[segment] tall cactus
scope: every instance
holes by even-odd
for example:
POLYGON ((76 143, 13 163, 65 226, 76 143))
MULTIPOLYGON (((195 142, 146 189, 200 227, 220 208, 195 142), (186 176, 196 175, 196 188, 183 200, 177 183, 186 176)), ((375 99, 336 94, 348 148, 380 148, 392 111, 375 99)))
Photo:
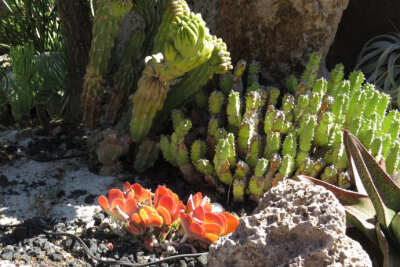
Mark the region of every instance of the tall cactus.
POLYGON ((179 0, 173 0, 167 5, 162 21, 155 38, 153 55, 146 58, 145 63, 145 68, 139 81, 137 90, 133 98, 132 116, 130 126, 131 137, 135 141, 141 140, 149 131, 156 113, 161 110, 171 85, 177 82, 177 78, 207 62, 213 56, 213 51, 218 50, 218 40, 210 35, 207 27, 202 19, 200 14, 195 14, 190 11, 185 1, 179 0))
POLYGON ((90 52, 89 53, 89 62, 86 70, 86 74, 84 79, 83 90, 81 97, 81 102, 84 120, 87 126, 92 129, 96 128, 99 124, 100 114, 101 102, 105 89, 105 81, 103 76, 106 74, 107 69, 107 65, 111 55, 111 51, 114 46, 114 40, 120 31, 120 25, 125 14, 131 10, 133 2, 125 0, 97 0, 97 7, 93 27, 93 35, 90 52))
MULTIPOLYGON (((197 140, 192 146, 192 151, 199 150, 199 144, 208 145, 202 152, 191 158, 195 171, 204 175, 206 181, 216 186, 227 185, 232 186, 233 197, 235 201, 243 201, 247 193, 250 199, 257 200, 267 190, 281 180, 296 174, 303 174, 316 177, 345 188, 352 186, 347 169, 347 156, 343 142, 343 130, 347 129, 358 137, 377 159, 386 158, 387 172, 391 175, 400 169, 400 152, 398 139, 400 132, 400 112, 392 111, 386 114, 386 109, 389 102, 387 95, 378 92, 369 83, 363 84, 363 75, 356 71, 349 76, 350 81, 343 80, 343 67, 340 65, 335 68, 329 82, 316 78, 320 56, 314 53, 300 81, 290 78, 289 86, 297 85, 296 95, 285 94, 279 102, 280 91, 273 87, 247 86, 247 91, 242 95, 235 90, 231 90, 228 95, 223 96, 226 89, 212 93, 210 97, 210 120, 208 136, 203 138, 208 142, 197 140), (226 107, 226 113, 221 112, 221 107, 226 107), (353 108, 356 102, 358 109, 353 108)), ((222 84, 233 87, 235 75, 225 75, 222 84)), ((178 155, 166 151, 161 147, 164 156, 172 160, 178 155)), ((254 71, 249 71, 249 81, 255 84, 254 71)))

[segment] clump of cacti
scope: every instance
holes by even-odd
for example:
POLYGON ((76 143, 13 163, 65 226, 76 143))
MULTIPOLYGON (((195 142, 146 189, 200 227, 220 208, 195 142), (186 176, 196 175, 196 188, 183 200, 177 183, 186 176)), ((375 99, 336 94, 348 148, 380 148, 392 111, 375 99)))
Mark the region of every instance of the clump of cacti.
MULTIPOLYGON (((99 128, 115 127, 121 136, 130 133, 130 143, 134 143, 134 149, 130 149, 134 157, 134 168, 138 171, 143 171, 153 165, 159 153, 159 148, 157 135, 166 121, 165 114, 169 115, 174 108, 181 106, 204 85, 215 74, 222 74, 228 71, 231 67, 230 57, 225 44, 222 40, 210 34, 200 14, 192 13, 184 0, 139 0, 127 1, 101 0, 98 4, 95 17, 93 31, 93 37, 82 97, 81 96, 85 124, 92 129, 93 140, 102 140, 97 135, 102 132, 94 130, 99 128), (144 31, 139 29, 135 30, 127 42, 122 60, 112 81, 105 81, 108 62, 111 56, 111 52, 124 15, 133 8, 144 20, 145 24, 144 31), (100 112, 103 102, 107 102, 104 113, 100 112), (133 95, 131 104, 127 106, 127 100, 133 95), (106 93, 106 85, 111 89, 106 93), (152 138, 148 136, 151 130, 152 138)), ((102 154, 108 154, 107 149, 114 155, 113 147, 120 144, 106 142, 107 146, 103 146, 102 154)), ((98 142, 93 145, 96 151, 98 142)))
MULTIPOLYGON (((212 70, 199 75, 202 80, 207 81, 215 73, 225 72, 229 69, 230 63, 229 53, 226 61, 226 46, 220 46, 221 41, 210 34, 200 14, 195 14, 191 12, 186 2, 181 0, 174 0, 167 5, 159 28, 154 40, 154 49, 153 54, 145 59, 145 66, 141 77, 138 83, 138 88, 133 97, 132 108, 132 115, 130 125, 130 130, 131 138, 135 141, 139 141, 146 136, 149 132, 157 112, 162 109, 171 85, 177 83, 177 78, 204 64, 204 68, 212 70), (215 68, 211 59, 215 61, 215 57, 217 59, 223 58, 222 62, 215 68), (217 51, 217 56, 213 51, 217 51)), ((187 87, 177 91, 182 93, 187 87)), ((198 81, 191 80, 193 83, 198 81)), ((198 85, 194 87, 199 89, 198 85)))
POLYGON ((387 173, 391 174, 400 169, 400 143, 398 139, 400 130, 400 113, 395 110, 387 111, 387 106, 390 100, 389 96, 375 90, 373 85, 364 82, 364 75, 360 72, 354 72, 349 75, 349 80, 343 80, 343 66, 338 64, 332 72, 329 82, 323 78, 317 79, 320 55, 313 53, 304 73, 299 80, 292 76, 287 83, 287 90, 295 94, 282 94, 277 88, 260 86, 258 79, 259 66, 256 62, 251 64, 248 71, 247 86, 243 86, 241 76, 246 65, 243 61, 237 66, 233 74, 226 74, 221 81, 221 91, 214 91, 209 98, 210 119, 207 135, 203 140, 197 140, 190 144, 184 139, 191 127, 191 121, 180 112, 173 112, 173 123, 175 131, 171 137, 162 137, 160 145, 165 159, 182 170, 183 166, 193 165, 194 173, 182 173, 186 177, 199 173, 203 175, 205 181, 220 188, 223 184, 230 188, 236 201, 243 201, 247 193, 252 200, 258 200, 263 193, 278 182, 295 174, 302 174, 319 178, 344 188, 349 188, 353 185, 347 170, 347 157, 343 142, 343 130, 347 129, 361 140, 377 160, 386 159, 387 173), (241 93, 244 87, 246 92, 241 93))

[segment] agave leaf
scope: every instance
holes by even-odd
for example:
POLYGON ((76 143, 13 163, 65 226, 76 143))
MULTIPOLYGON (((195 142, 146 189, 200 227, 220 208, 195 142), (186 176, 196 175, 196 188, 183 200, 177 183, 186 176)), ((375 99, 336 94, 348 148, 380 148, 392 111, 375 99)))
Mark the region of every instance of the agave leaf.
POLYGON ((349 161, 349 167, 355 178, 358 176, 361 180, 372 202, 375 209, 378 221, 384 227, 385 231, 387 230, 391 221, 400 209, 400 189, 386 172, 384 172, 372 155, 368 152, 359 140, 347 131, 344 132, 344 141, 349 161))
MULTIPOLYGON (((359 69, 361 65, 365 64, 364 63, 378 55, 384 51, 385 51, 385 48, 383 47, 372 51, 365 55, 364 55, 368 50, 363 49, 360 54, 365 56, 359 57, 361 58, 357 60, 357 67, 356 65, 355 69, 359 69)), ((372 63, 375 64, 376 64, 376 62, 372 63)))
POLYGON ((380 249, 383 254, 383 266, 386 267, 395 267, 399 266, 400 258, 400 251, 388 242, 384 232, 381 228, 380 224, 378 223, 377 222, 376 229, 376 234, 380 249))

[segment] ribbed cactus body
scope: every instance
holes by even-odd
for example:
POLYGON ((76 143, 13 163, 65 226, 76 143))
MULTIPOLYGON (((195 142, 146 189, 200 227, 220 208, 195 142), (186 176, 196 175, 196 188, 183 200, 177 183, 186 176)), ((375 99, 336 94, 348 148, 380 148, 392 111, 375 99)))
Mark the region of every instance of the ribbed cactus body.
POLYGON ((92 129, 98 126, 100 115, 100 107, 103 94, 105 90, 105 82, 103 78, 107 70, 107 65, 111 55, 111 51, 114 46, 115 41, 114 40, 120 31, 120 25, 124 15, 132 9, 132 2, 121 0, 116 1, 106 0, 97 0, 97 7, 93 27, 93 35, 90 52, 89 53, 89 61, 84 79, 83 90, 81 97, 81 103, 83 112, 84 120, 87 126, 92 129))
MULTIPOLYGON (((179 0, 172 0, 166 5, 164 14, 161 23, 154 40, 154 45, 153 54, 150 59, 146 60, 146 65, 141 78, 138 84, 138 88, 133 100, 132 118, 130 126, 131 137, 134 141, 138 141, 148 134, 149 131, 157 112, 161 110, 167 98, 166 97, 170 87, 177 82, 176 78, 180 77, 188 73, 180 84, 183 87, 175 88, 178 95, 172 94, 169 98, 173 100, 180 97, 181 101, 167 101, 166 109, 169 114, 171 108, 175 107, 197 92, 214 73, 223 73, 231 68, 229 55, 226 51, 226 45, 220 40, 210 34, 200 14, 195 14, 190 11, 185 1, 179 0), (146 83, 141 83, 142 78, 145 80, 148 75, 155 77, 159 80, 159 86, 164 87, 158 89, 152 88, 157 97, 163 95, 154 102, 148 102, 146 97, 141 97, 148 94, 147 90, 146 83), (135 105, 150 105, 154 107, 144 110, 135 108, 135 105), (194 87, 188 91, 189 87, 194 87)), ((210 109, 218 113, 218 102, 210 109)))
MULTIPOLYGON (((214 92, 210 99, 210 119, 207 141, 207 152, 202 160, 194 157, 196 169, 214 183, 232 186, 232 193, 235 201, 243 201, 247 194, 250 199, 258 200, 264 192, 283 179, 296 175, 307 175, 320 178, 331 183, 349 189, 353 184, 347 172, 348 160, 343 141, 343 130, 347 129, 358 137, 377 159, 385 158, 388 173, 392 174, 400 169, 400 150, 398 140, 400 132, 400 113, 393 111, 386 114, 388 100, 387 96, 377 91, 369 84, 364 84, 363 75, 357 71, 351 74, 348 81, 343 79, 343 65, 336 66, 329 81, 315 78, 318 68, 319 56, 313 54, 309 64, 299 83, 292 76, 290 86, 298 84, 295 95, 286 94, 282 96, 277 88, 260 86, 256 89, 249 85, 243 87, 250 91, 241 93, 232 90, 223 97, 214 92), (221 111, 221 107, 226 107, 226 111, 221 111), (232 149, 236 152, 234 157, 232 149)), ((229 79, 235 80, 235 75, 225 75, 223 83, 231 86, 229 79)), ((253 84, 258 83, 254 76, 255 69, 248 73, 253 84)), ((197 155, 199 145, 193 145, 193 153, 197 155)))
POLYGON ((106 113, 104 118, 105 122, 111 125, 115 124, 119 113, 122 107, 124 107, 127 102, 128 97, 131 92, 133 85, 137 80, 139 75, 138 70, 142 69, 136 65, 140 65, 141 57, 142 53, 142 47, 146 39, 146 35, 142 32, 138 31, 134 31, 128 41, 124 50, 123 57, 117 72, 114 77, 114 81, 113 86, 111 93, 110 99, 107 104, 106 113))

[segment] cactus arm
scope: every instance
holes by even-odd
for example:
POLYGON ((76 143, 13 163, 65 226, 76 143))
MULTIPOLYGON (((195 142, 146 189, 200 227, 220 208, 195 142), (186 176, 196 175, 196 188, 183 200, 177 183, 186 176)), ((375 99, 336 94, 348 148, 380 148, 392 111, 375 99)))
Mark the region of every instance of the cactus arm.
POLYGON ((289 93, 294 94, 296 94, 297 89, 299 85, 298 82, 297 78, 295 76, 291 75, 286 82, 286 87, 289 93))
POLYGON ((131 10, 133 4, 129 1, 124 1, 120 0, 116 1, 103 0, 99 0, 94 20, 93 35, 90 52, 89 53, 89 61, 84 79, 83 90, 81 97, 81 102, 84 120, 87 126, 92 129, 96 127, 99 123, 100 108, 102 96, 105 90, 104 86, 105 82, 103 78, 107 70, 107 65, 111 55, 111 51, 114 45, 114 40, 120 31, 120 25, 124 15, 131 10))
POLYGON ((176 161, 171 152, 171 143, 167 136, 162 135, 160 141, 160 148, 162 152, 164 159, 171 164, 175 166, 177 166, 176 161))
POLYGON ((230 185, 232 181, 232 175, 230 169, 229 156, 230 158, 230 147, 229 140, 225 139, 220 139, 215 150, 215 154, 213 162, 214 162, 214 167, 217 174, 220 180, 221 181, 226 184, 230 185))
POLYGON ((267 133, 265 150, 264 151, 264 157, 268 158, 269 157, 274 154, 279 152, 281 145, 281 135, 279 132, 275 132, 271 131, 267 133))
POLYGON ((205 156, 206 152, 206 143, 200 140, 197 140, 192 144, 191 149, 191 159, 193 164, 194 164, 205 156))
POLYGON ((216 116, 222 113, 222 107, 224 104, 224 97, 222 93, 218 91, 215 91, 211 93, 209 99, 209 111, 212 116, 216 116))
POLYGON ((272 105, 276 106, 278 98, 279 98, 280 93, 279 89, 278 89, 274 87, 273 87, 269 89, 268 94, 268 105, 272 105))
POLYGON ((246 68, 247 62, 244 60, 239 60, 236 65, 233 74, 233 90, 237 92, 242 93, 243 91, 243 85, 242 80, 241 78, 246 68))
POLYGON ((145 41, 146 35, 142 32, 138 31, 134 31, 128 41, 124 51, 122 60, 114 77, 114 84, 111 93, 110 99, 107 104, 106 112, 104 120, 108 124, 113 125, 116 121, 118 115, 120 111, 126 104, 130 91, 133 86, 137 81, 138 77, 138 72, 142 67, 140 63, 142 47, 145 41))
POLYGON ((214 36, 211 37, 214 44, 214 49, 208 61, 186 74, 177 85, 173 86, 172 90, 169 92, 162 110, 158 113, 154 123, 156 131, 160 131, 161 127, 168 118, 168 114, 175 108, 180 106, 199 90, 212 78, 213 74, 223 74, 232 69, 230 55, 225 44, 222 39, 218 39, 214 36))
MULTIPOLYGON (((305 86, 304 91, 309 90, 313 87, 319 68, 319 64, 322 56, 317 53, 313 53, 310 55, 310 59, 307 65, 306 64, 306 69, 304 73, 302 74, 301 79, 301 83, 305 84, 305 86)), ((302 94, 301 90, 299 93, 302 94)))
POLYGON ((240 202, 244 201, 244 196, 245 192, 246 182, 250 167, 245 163, 246 162, 240 161, 236 164, 235 176, 234 174, 233 181, 233 193, 234 201, 236 202, 240 202))
POLYGON ((250 141, 248 150, 246 158, 246 162, 249 166, 254 168, 258 162, 261 150, 261 136, 257 135, 254 135, 251 139, 250 141))
POLYGON ((330 94, 335 90, 339 83, 343 80, 344 74, 343 69, 344 71, 344 66, 341 64, 337 64, 331 72, 331 77, 327 87, 327 93, 330 94))
POLYGON ((232 90, 229 95, 228 100, 227 111, 226 111, 228 118, 228 120, 229 126, 230 124, 233 129, 237 129, 240 125, 241 120, 242 120, 240 111, 241 109, 241 104, 240 97, 239 93, 232 90))

